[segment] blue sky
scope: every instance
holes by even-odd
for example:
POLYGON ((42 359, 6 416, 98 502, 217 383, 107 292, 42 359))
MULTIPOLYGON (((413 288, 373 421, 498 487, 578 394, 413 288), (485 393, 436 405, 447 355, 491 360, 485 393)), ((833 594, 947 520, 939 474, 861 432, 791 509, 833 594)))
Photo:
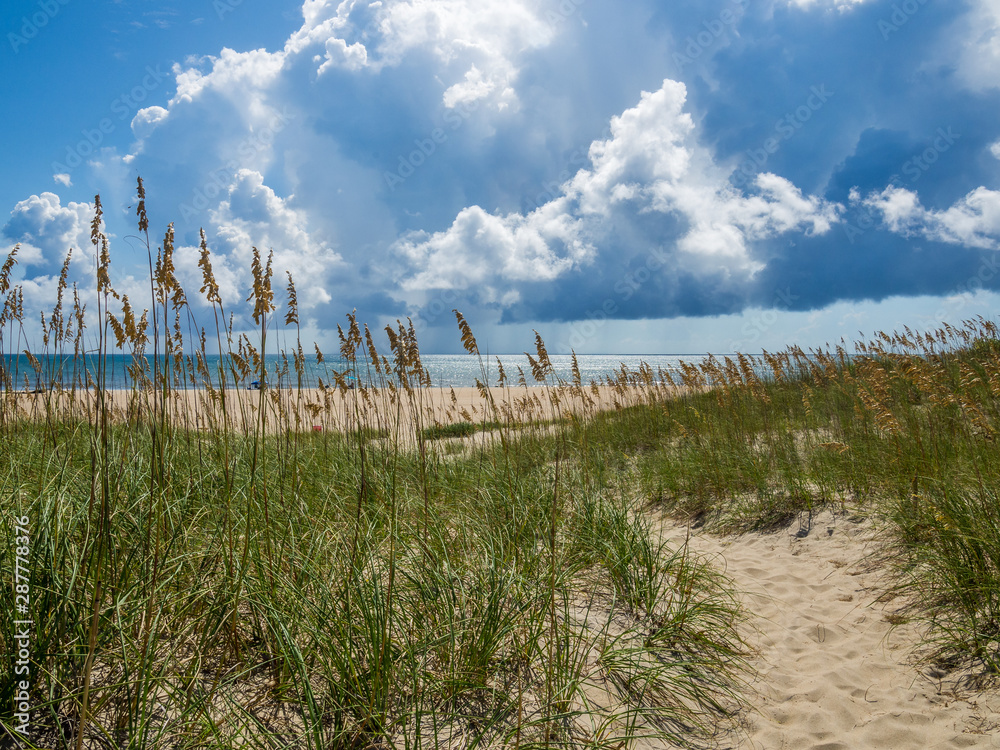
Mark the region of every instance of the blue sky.
POLYGON ((21 243, 17 275, 29 307, 50 310, 63 257, 72 246, 71 278, 90 290, 94 259, 88 235, 94 194, 100 193, 111 240, 114 285, 141 306, 148 293, 146 249, 133 237, 136 176, 145 181, 153 242, 175 222, 178 270, 199 323, 210 324, 209 309, 199 300, 198 231, 204 227, 227 306, 245 323, 252 246, 274 250, 276 278, 295 277, 306 337, 329 347, 350 309, 373 328, 411 315, 425 352, 460 349, 451 308, 463 309, 484 345, 497 352, 523 350, 539 330, 553 352, 696 353, 817 345, 882 329, 929 328, 1000 310, 1000 6, 993 0, 711 0, 707 1, 515 0, 173 0, 11 0, 3 14, 0 215, 0 250, 21 243))

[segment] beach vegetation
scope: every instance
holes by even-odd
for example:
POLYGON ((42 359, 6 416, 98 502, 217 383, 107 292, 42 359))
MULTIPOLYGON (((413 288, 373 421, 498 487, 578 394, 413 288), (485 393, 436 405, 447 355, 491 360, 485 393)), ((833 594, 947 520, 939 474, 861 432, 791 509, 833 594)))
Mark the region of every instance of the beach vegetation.
MULTIPOLYGON (((11 544, 0 545, 0 578, 13 582, 23 559, 29 572, 30 694, 34 732, 27 741, 5 713, 0 730, 26 747, 89 748, 631 747, 644 740, 697 748, 736 730, 752 692, 746 614, 730 580, 686 544, 666 542, 667 523, 719 533, 762 533, 797 522, 804 534, 821 508, 869 520, 882 530, 885 587, 905 604, 905 618, 922 618, 931 660, 950 668, 1000 669, 1000 352, 996 324, 982 318, 930 331, 881 332, 853 344, 707 358, 671 370, 624 367, 598 382, 584 383, 574 354, 571 378, 559 378, 537 331, 524 369, 509 374, 481 354, 470 323, 456 310, 457 339, 480 366, 477 406, 434 388, 411 321, 399 320, 374 334, 352 311, 339 326, 337 361, 315 387, 307 387, 295 281, 274 287, 272 254, 254 249, 247 299, 223 303, 206 234, 201 233, 202 327, 176 274, 173 225, 151 242, 141 179, 136 200, 139 232, 149 256, 149 307, 115 290, 99 197, 92 227, 95 294, 89 311, 63 269, 37 345, 29 346, 22 287, 15 282, 16 247, 0 268, 0 451, 0 529, 11 544), (129 358, 129 389, 109 388, 108 362, 112 354, 129 358), (277 341, 291 342, 271 372, 265 355, 277 341)), ((0 704, 11 706, 25 678, 11 658, 0 663, 0 704)), ((0 617, 0 645, 12 655, 22 626, 0 617)), ((0 610, 17 612, 16 589, 0 585, 0 610)))
MULTIPOLYGON (((727 580, 685 546, 668 546, 636 497, 591 470, 554 396, 561 392, 540 336, 529 360, 529 377, 488 388, 489 370, 482 358, 481 406, 462 406, 454 397, 437 411, 412 322, 400 320, 375 334, 351 312, 340 327, 338 360, 314 389, 304 387, 305 356, 294 279, 277 289, 271 252, 252 249, 252 283, 245 300, 223 300, 212 266, 210 239, 201 233, 199 313, 177 277, 174 227, 152 242, 141 179, 136 198, 139 237, 148 254, 149 300, 141 305, 118 291, 99 197, 92 226, 94 295, 67 284, 68 255, 51 312, 43 315, 41 341, 31 346, 21 286, 14 282, 17 248, 1 268, 0 507, 0 577, 8 583, 25 574, 26 606, 13 585, 0 586, 0 604, 11 617, 0 618, 0 645, 12 655, 27 641, 27 674, 10 657, 0 662, 0 704, 11 707, 22 690, 30 696, 30 733, 9 713, 0 714, 4 746, 74 748, 628 747, 647 737, 696 747, 737 724, 747 673, 740 604, 727 580), (128 360, 129 388, 112 388, 112 357, 128 360), (436 451, 430 443, 455 435, 477 439, 452 451, 436 451), (265 355, 279 339, 291 343, 271 371, 265 355)), ((479 357, 472 329, 459 312, 457 334, 472 357, 479 357)))

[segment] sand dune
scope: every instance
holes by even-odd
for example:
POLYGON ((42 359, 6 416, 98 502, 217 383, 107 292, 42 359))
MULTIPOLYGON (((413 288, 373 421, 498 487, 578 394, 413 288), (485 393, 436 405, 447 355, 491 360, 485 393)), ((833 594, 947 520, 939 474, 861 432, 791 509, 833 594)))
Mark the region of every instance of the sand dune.
MULTIPOLYGON (((958 693, 955 685, 930 677, 928 667, 910 658, 919 633, 914 623, 893 628, 887 620, 898 607, 898 603, 879 603, 877 586, 885 573, 872 565, 874 546, 872 529, 826 512, 814 518, 810 529, 796 525, 779 534, 721 537, 696 532, 691 539, 692 548, 715 559, 741 592, 757 633, 748 632, 748 640, 760 653, 753 663, 758 672, 750 698, 755 707, 746 718, 746 734, 736 742, 736 747, 772 750, 801 748, 814 750, 1000 748, 1000 693, 958 693)), ((667 524, 665 531, 675 542, 682 543, 686 529, 667 524)))
MULTIPOLYGON (((967 693, 912 658, 912 648, 919 640, 918 624, 890 625, 898 603, 879 603, 879 585, 885 583, 884 572, 872 565, 876 544, 871 527, 824 511, 807 528, 797 524, 782 533, 718 537, 698 531, 691 538, 692 549, 713 559, 740 591, 749 616, 747 640, 758 652, 752 664, 758 673, 747 696, 753 707, 746 715, 744 731, 725 740, 744 750, 839 750, 1000 748, 1000 692, 967 693)), ((241 431, 257 420, 261 406, 266 409, 269 429, 348 429, 359 420, 374 426, 393 413, 405 425, 415 418, 406 400, 384 390, 363 398, 358 392, 267 392, 231 391, 228 426, 241 431)), ((495 401, 515 420, 548 417, 567 411, 588 411, 640 402, 650 395, 639 389, 602 389, 584 394, 565 393, 555 406, 541 389, 493 390, 495 401)), ((477 389, 439 389, 424 389, 417 404, 424 424, 470 419, 476 422, 493 412, 477 389)), ((219 428, 223 420, 204 392, 180 391, 172 399, 172 408, 182 423, 200 429, 219 428)), ((86 399, 70 404, 64 397, 19 396, 16 407, 39 418, 68 409, 89 413, 94 404, 86 399)), ((683 542, 687 529, 664 520, 663 531, 676 545, 683 542)), ((116 411, 125 416, 129 409, 127 393, 112 394, 116 411)))

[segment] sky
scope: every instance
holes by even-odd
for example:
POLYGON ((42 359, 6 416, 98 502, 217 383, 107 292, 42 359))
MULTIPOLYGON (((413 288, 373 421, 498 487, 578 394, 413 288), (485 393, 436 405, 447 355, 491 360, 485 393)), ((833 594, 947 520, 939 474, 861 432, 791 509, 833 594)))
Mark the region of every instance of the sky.
POLYGON ((139 307, 149 306, 148 253, 135 218, 137 177, 145 182, 153 254, 173 223, 177 269, 198 325, 214 326, 198 263, 199 230, 204 230, 224 303, 237 328, 250 328, 251 248, 272 251, 280 317, 288 272, 295 281, 303 337, 329 349, 352 309, 373 329, 411 318, 425 353, 462 350, 452 308, 468 317, 484 351, 516 352, 532 346, 536 329, 553 353, 726 353, 851 341, 880 330, 929 329, 981 315, 996 320, 1000 305, 1000 4, 994 0, 353 0, 7 0, 2 18, 0 252, 20 245, 15 276, 28 310, 52 310, 61 266, 72 247, 69 275, 93 311, 95 256, 89 229, 99 193, 111 248, 113 285, 139 307))

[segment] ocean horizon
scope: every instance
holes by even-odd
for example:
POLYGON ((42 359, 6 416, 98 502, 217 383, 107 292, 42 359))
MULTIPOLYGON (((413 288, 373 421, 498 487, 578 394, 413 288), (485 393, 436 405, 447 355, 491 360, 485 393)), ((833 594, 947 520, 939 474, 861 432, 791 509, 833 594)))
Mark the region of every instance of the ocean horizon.
MULTIPOLYGON (((3 365, 15 390, 45 389, 56 385, 68 388, 75 384, 78 388, 87 382, 87 374, 93 381, 98 370, 98 356, 91 354, 78 358, 68 355, 36 355, 37 369, 26 354, 3 355, 3 365)), ((681 361, 697 363, 709 354, 657 354, 643 355, 585 354, 576 356, 581 379, 584 384, 605 382, 608 378, 636 372, 647 365, 656 378, 678 370, 681 361)), ((421 354, 421 360, 430 377, 432 387, 474 387, 483 376, 479 358, 468 354, 421 354)), ((358 362, 358 373, 350 373, 353 365, 345 360, 327 357, 321 364, 315 356, 306 356, 303 369, 302 387, 309 388, 334 384, 336 375, 348 373, 357 381, 371 383, 378 379, 374 369, 358 362)), ((519 353, 483 356, 482 363, 485 367, 488 384, 499 385, 498 358, 504 369, 509 385, 519 385, 522 372, 527 386, 545 385, 534 380, 526 354, 519 353)), ((264 356, 265 382, 282 387, 297 387, 299 382, 291 360, 273 354, 264 356)), ((132 355, 110 354, 106 357, 106 389, 130 389, 134 379, 128 368, 134 363, 132 355)), ((550 385, 560 380, 573 381, 572 355, 550 355, 554 374, 548 381, 550 385)), ((199 374, 192 380, 189 371, 187 376, 175 378, 175 387, 179 389, 199 388, 205 381, 199 374)), ((220 363, 228 357, 208 355, 206 361, 214 385, 218 386, 220 363)), ((233 379, 233 369, 226 364, 226 383, 234 387, 247 387, 260 376, 256 375, 240 379, 233 379)), ((146 373, 153 373, 153 356, 145 356, 146 373)), ((185 356, 185 368, 194 368, 194 360, 185 356)))

